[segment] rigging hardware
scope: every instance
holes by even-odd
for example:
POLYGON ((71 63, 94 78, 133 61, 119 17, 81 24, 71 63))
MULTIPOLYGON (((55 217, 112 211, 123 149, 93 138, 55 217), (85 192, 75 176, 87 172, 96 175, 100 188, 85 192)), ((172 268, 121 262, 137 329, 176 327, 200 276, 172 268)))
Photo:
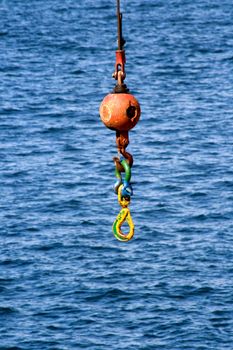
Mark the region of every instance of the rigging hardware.
POLYGON ((130 202, 133 191, 130 181, 131 177, 131 170, 133 163, 133 156, 125 150, 129 144, 129 131, 138 123, 141 112, 140 105, 136 98, 132 95, 124 82, 126 77, 125 66, 126 60, 124 47, 125 41, 122 35, 122 14, 120 11, 120 0, 117 1, 118 48, 116 51, 116 56, 115 69, 112 76, 116 80, 116 84, 112 92, 104 98, 100 106, 100 117, 105 126, 110 129, 116 131, 116 143, 119 156, 113 158, 116 168, 115 172, 117 179, 115 186, 115 192, 118 196, 118 201, 122 208, 113 225, 113 232, 116 238, 121 241, 128 241, 134 236, 134 226, 128 206, 130 202), (121 227, 125 221, 129 224, 129 233, 125 234, 122 232, 121 227), (121 172, 125 172, 125 177, 123 181, 121 172))

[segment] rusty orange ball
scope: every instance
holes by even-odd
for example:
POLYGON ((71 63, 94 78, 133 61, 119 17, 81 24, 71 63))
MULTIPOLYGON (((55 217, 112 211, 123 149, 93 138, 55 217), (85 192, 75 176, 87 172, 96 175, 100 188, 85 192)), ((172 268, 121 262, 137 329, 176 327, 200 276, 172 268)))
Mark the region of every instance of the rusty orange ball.
POLYGON ((133 95, 125 93, 112 93, 114 94, 109 94, 105 97, 100 106, 100 113, 101 119, 105 126, 113 130, 124 131, 128 131, 134 127, 137 123, 140 117, 140 106, 138 101, 133 95))

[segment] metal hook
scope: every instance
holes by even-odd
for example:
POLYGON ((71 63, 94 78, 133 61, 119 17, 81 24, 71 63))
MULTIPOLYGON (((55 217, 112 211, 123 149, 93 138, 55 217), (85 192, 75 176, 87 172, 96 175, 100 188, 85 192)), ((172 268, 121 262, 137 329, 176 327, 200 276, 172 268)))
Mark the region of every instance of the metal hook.
POLYGON ((134 234, 134 224, 128 206, 130 203, 130 198, 123 198, 121 194, 123 185, 121 185, 118 190, 118 199, 119 203, 122 207, 122 208, 116 219, 113 224, 113 231, 114 235, 118 240, 126 242, 132 239, 132 238, 134 234), (126 221, 129 226, 129 231, 126 235, 122 232, 121 228, 125 221, 126 221))

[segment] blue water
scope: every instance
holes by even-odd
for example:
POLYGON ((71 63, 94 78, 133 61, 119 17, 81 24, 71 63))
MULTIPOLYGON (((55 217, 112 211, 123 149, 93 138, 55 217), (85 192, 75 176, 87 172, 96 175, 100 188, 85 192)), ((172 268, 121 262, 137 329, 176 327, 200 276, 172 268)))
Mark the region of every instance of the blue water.
POLYGON ((126 244, 116 241, 110 229, 119 209, 113 187, 115 181, 112 157, 116 155, 114 132, 104 127, 99 118, 98 109, 103 97, 115 86, 111 75, 114 69, 116 42, 115 1, 103 0, 75 1, 71 0, 41 1, 0 0, 0 163, 0 219, 0 350, 7 350, 158 350, 233 350, 233 237, 233 130, 233 9, 231 0, 142 0, 122 1, 127 60, 127 85, 141 102, 142 114, 140 122, 130 134, 130 151, 134 156, 133 179, 134 194, 131 205, 132 216, 136 227, 134 240, 126 244))

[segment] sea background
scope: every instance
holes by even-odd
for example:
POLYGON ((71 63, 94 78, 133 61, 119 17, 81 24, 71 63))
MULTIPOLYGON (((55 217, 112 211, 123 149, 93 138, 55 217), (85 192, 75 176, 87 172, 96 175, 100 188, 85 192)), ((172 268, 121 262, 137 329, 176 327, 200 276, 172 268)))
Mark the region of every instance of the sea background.
POLYGON ((141 103, 142 114, 140 122, 131 133, 129 150, 134 156, 132 179, 134 190, 131 206, 131 211, 135 226, 135 237, 128 243, 121 243, 113 237, 111 226, 120 209, 113 188, 115 182, 113 158, 116 154, 115 133, 104 127, 100 120, 98 110, 103 97, 113 89, 114 81, 111 77, 114 69, 116 42, 116 2, 107 0, 27 0, 0 0, 0 9, 0 272, 0 350, 163 350, 233 350, 233 136, 233 8, 231 0, 142 0, 122 1, 124 36, 126 40, 127 76, 126 83, 141 103))

